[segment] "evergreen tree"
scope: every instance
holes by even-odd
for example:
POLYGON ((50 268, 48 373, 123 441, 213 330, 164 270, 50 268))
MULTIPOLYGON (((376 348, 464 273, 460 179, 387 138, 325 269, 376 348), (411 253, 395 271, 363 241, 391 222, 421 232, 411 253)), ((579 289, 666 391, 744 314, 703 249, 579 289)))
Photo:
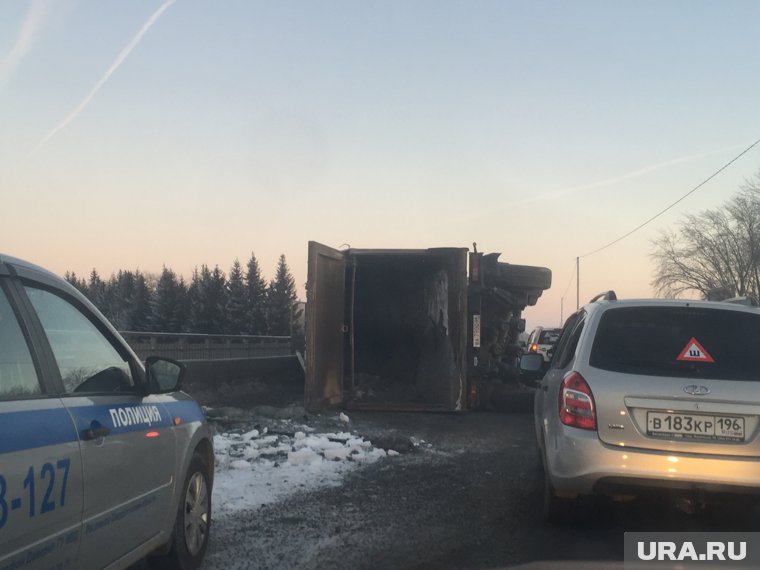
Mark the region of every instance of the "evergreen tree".
POLYGON ((297 299, 294 279, 287 265, 285 255, 280 255, 275 278, 271 281, 267 291, 268 307, 268 316, 269 334, 276 335, 291 335, 295 309, 297 299))
POLYGON ((259 335, 263 335, 267 333, 267 286, 262 274, 257 260, 254 254, 252 253, 247 265, 246 278, 246 302, 247 324, 245 330, 248 334, 259 335))
POLYGON ((99 307, 104 316, 111 322, 113 323, 113 318, 112 310, 114 303, 113 299, 115 291, 115 275, 113 273, 108 280, 104 280, 102 307, 99 307))
POLYGON ((149 324, 151 320, 151 303, 152 293, 145 275, 136 269, 135 276, 134 290, 131 299, 129 299, 130 311, 130 330, 140 332, 149 330, 149 324))
POLYGON ((139 271, 119 270, 116 276, 112 275, 108 282, 102 286, 102 290, 98 293, 101 299, 101 310, 118 331, 148 331, 150 321, 152 292, 148 285, 145 275, 139 271))
POLYGON ((112 274, 106 286, 104 313, 117 330, 125 331, 130 329, 131 324, 130 319, 131 308, 129 306, 129 300, 132 296, 134 292, 135 282, 134 276, 131 271, 119 270, 116 275, 112 274))
POLYGON ((178 282, 177 320, 180 323, 179 328, 179 332, 189 332, 190 328, 190 309, 191 301, 189 293, 189 286, 185 281, 183 276, 180 276, 178 282))
POLYGON ((81 279, 73 272, 66 272, 65 279, 89 298, 113 324, 120 331, 190 332, 204 334, 297 335, 297 300, 294 280, 287 265, 285 255, 280 256, 275 278, 267 285, 255 256, 252 252, 244 270, 237 258, 230 269, 229 281, 217 265, 212 271, 206 264, 194 270, 190 284, 165 266, 160 275, 120 270, 105 282, 94 267, 87 280, 81 279))
POLYGON ((213 308, 212 314, 215 318, 214 325, 215 334, 223 334, 227 327, 225 309, 227 305, 227 294, 226 277, 223 271, 217 265, 211 273, 210 287, 208 288, 209 296, 209 307, 213 308))
POLYGON ((187 293, 184 282, 179 280, 174 272, 164 266, 156 285, 155 293, 152 299, 152 311, 150 325, 151 330, 157 332, 178 333, 184 331, 186 312, 185 305, 187 293))
POLYGON ((225 311, 226 313, 226 333, 238 335, 246 332, 248 324, 246 286, 244 280, 242 267, 238 259, 236 259, 230 271, 226 286, 227 295, 225 311))
POLYGON ((190 326, 191 332, 203 334, 222 334, 225 329, 226 281, 224 274, 217 265, 212 272, 205 263, 199 271, 195 269, 189 291, 190 303, 190 326))
POLYGON ((203 269, 207 270, 207 266, 203 265, 199 271, 197 267, 193 270, 188 291, 189 305, 188 316, 187 331, 192 333, 207 332, 202 330, 204 325, 201 321, 203 312, 201 307, 202 287, 203 289, 201 273, 203 269))
POLYGON ((95 268, 92 268, 87 288, 87 295, 90 301, 102 312, 104 310, 106 298, 106 283, 101 278, 95 268))
POLYGON ((68 270, 65 274, 64 279, 72 285, 78 290, 86 296, 88 295, 88 289, 86 281, 78 278, 75 272, 68 272, 68 270))

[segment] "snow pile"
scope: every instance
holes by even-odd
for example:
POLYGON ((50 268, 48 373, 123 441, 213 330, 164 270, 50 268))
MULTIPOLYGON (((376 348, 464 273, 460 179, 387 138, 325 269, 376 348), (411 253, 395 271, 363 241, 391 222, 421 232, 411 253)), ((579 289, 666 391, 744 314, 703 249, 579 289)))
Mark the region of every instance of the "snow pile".
POLYGON ((213 494, 214 513, 219 516, 272 503, 294 493, 325 486, 339 486, 344 476, 361 464, 371 463, 383 457, 398 455, 394 452, 372 447, 371 442, 346 432, 332 433, 306 433, 310 428, 294 432, 272 432, 256 429, 243 433, 222 433, 214 436, 216 467, 213 494))

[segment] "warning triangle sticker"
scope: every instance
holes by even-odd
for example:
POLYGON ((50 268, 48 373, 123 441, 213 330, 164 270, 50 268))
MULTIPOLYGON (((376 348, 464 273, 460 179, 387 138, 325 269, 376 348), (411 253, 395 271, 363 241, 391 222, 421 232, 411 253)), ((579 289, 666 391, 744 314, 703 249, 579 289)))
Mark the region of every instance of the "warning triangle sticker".
POLYGON ((714 363, 714 359, 709 354, 693 336, 677 358, 678 361, 703 362, 714 363))

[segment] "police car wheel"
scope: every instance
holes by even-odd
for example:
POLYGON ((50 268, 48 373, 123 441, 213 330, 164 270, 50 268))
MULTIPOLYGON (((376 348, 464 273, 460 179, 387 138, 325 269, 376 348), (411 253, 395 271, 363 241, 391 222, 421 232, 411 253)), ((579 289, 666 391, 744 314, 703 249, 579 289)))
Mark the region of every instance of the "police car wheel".
POLYGON ((193 570, 199 567, 203 559, 207 546, 209 537, 211 508, 211 500, 208 469, 204 462, 199 454, 195 454, 191 462, 185 480, 175 523, 170 550, 166 556, 154 557, 149 560, 154 568, 165 568, 169 570, 193 570))

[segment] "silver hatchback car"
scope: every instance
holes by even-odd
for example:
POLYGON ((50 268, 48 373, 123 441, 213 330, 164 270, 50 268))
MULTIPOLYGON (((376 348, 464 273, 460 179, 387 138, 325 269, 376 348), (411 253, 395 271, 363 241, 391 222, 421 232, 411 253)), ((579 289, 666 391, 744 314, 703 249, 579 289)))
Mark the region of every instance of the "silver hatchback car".
MULTIPOLYGON (((600 494, 623 500, 654 490, 668 490, 669 495, 694 506, 715 493, 756 494, 760 488, 760 364, 756 352, 760 346, 760 309, 719 302, 668 300, 616 300, 613 291, 582 308, 567 320, 548 368, 535 393, 535 430, 545 472, 545 514, 550 521, 562 522, 573 516, 578 496, 600 494)), ((538 358, 527 354, 521 363, 523 369, 539 369, 538 358)))
POLYGON ((0 255, 0 568, 82 570, 125 567, 151 553, 149 563, 159 568, 198 568, 208 544, 214 463, 211 430, 199 405, 179 389, 184 366, 171 360, 150 357, 144 367, 117 332, 81 294, 60 278, 27 262, 0 255))

